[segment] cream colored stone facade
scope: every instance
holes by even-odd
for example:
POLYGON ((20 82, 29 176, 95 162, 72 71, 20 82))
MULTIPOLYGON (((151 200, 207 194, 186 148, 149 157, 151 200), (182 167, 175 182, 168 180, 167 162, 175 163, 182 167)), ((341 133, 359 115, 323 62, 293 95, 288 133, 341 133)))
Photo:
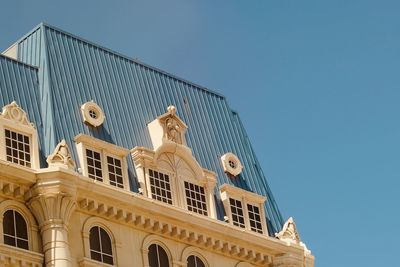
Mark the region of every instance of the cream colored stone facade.
MULTIPOLYGON (((155 119, 148 127, 154 148, 135 147, 130 152, 137 172, 141 193, 130 192, 128 182, 124 173, 124 187, 120 188, 109 184, 109 180, 99 181, 87 177, 87 167, 82 166, 85 160, 83 146, 93 147, 121 158, 125 169, 125 158, 129 151, 125 148, 120 148, 88 136, 80 136, 76 138, 77 148, 68 147, 62 139, 54 152, 47 158, 48 168, 39 168, 37 162, 30 167, 22 166, 7 160, 4 147, 4 141, 0 141, 1 148, 0 163, 0 214, 11 209, 18 211, 24 218, 28 227, 29 251, 4 244, 3 233, 3 219, 0 220, 0 266, 53 266, 57 267, 76 266, 111 266, 91 259, 89 236, 90 229, 94 226, 98 226, 105 230, 111 239, 114 266, 126 267, 135 266, 150 267, 148 257, 150 244, 158 244, 167 252, 170 267, 187 266, 187 258, 191 255, 195 255, 209 267, 248 267, 255 266, 286 267, 314 267, 314 257, 300 240, 293 219, 289 220, 277 237, 268 237, 264 218, 262 233, 257 233, 248 228, 240 228, 231 223, 217 220, 213 195, 216 184, 215 173, 200 166, 186 145, 185 138, 186 125, 176 116, 174 107, 170 107, 167 113, 155 119), (149 185, 149 168, 166 172, 170 175, 173 194, 172 205, 153 199, 149 185), (201 215, 187 209, 183 196, 183 180, 205 188, 208 215, 201 215), (80 163, 72 162, 69 149, 77 149, 81 154, 80 163), (80 172, 76 171, 76 164, 85 169, 80 172)), ((262 208, 264 197, 225 186, 221 190, 221 194, 231 194, 242 195, 246 201, 252 201, 262 208)), ((3 112, 0 116, 0 126, 24 131, 29 123, 24 120, 15 121, 5 117, 3 112)), ((38 155, 35 132, 29 127, 33 155, 38 155)))

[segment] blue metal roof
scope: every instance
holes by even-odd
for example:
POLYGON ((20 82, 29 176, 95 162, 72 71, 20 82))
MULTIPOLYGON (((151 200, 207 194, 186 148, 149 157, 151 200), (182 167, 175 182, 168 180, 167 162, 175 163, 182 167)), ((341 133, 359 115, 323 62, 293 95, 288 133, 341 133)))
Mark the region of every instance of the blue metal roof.
MULTIPOLYGON (((189 127, 186 136, 188 146, 192 148, 194 156, 202 166, 217 173, 218 185, 228 183, 268 197, 265 204, 270 234, 280 230, 284 222, 238 115, 230 109, 225 97, 206 88, 197 85, 80 38, 49 25, 42 24, 18 41, 18 60, 38 67, 38 69, 23 67, 29 69, 36 78, 35 91, 30 103, 23 102, 22 107, 26 109, 38 127, 42 128, 43 143, 41 147, 44 156, 50 154, 61 139, 66 139, 70 147, 75 148, 73 138, 81 132, 126 148, 138 146, 153 147, 146 125, 166 111, 166 107, 172 104, 177 107, 178 114, 189 127), (80 113, 80 105, 92 99, 102 108, 106 115, 105 123, 101 127, 92 128, 83 123, 80 113), (219 158, 227 152, 232 152, 239 157, 244 167, 242 174, 237 178, 231 179, 224 173, 219 158)), ((128 158, 129 172, 133 191, 137 191, 135 172, 132 161, 128 158)), ((224 213, 222 203, 217 199, 219 219, 223 218, 224 213)), ((6 102, 13 99, 29 98, 29 94, 19 97, 14 94, 7 98, 6 102)), ((72 149, 76 160, 76 151, 72 149)))

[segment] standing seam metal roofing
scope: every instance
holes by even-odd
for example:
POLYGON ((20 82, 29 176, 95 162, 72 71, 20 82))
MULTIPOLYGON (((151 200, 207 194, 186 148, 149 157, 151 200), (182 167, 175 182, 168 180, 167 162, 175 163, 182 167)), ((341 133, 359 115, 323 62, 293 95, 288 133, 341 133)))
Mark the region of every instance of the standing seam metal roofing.
MULTIPOLYGON (((153 147, 146 125, 159 115, 165 113, 166 107, 172 104, 177 107, 178 114, 189 127, 186 136, 188 146, 192 148, 194 157, 199 161, 200 165, 217 173, 219 185, 228 183, 268 197, 265 205, 270 235, 280 230, 283 224, 283 220, 238 115, 230 109, 227 102, 223 96, 204 88, 87 41, 46 24, 41 24, 18 42, 18 59, 26 63, 38 66, 40 106, 42 113, 44 143, 41 147, 44 155, 50 154, 58 142, 65 138, 71 148, 75 148, 73 138, 81 132, 117 145, 128 148, 138 146, 153 147), (102 127, 90 128, 81 121, 80 106, 91 99, 102 107, 106 115, 106 120, 102 127), (225 174, 221 166, 220 157, 227 152, 233 152, 240 158, 245 168, 240 176, 232 180, 225 174)), ((132 190, 137 191, 137 182, 132 161, 128 158, 129 172, 132 190)), ((216 193, 218 218, 223 219, 224 209, 216 193)), ((77 159, 76 150, 72 149, 74 158, 77 159)))

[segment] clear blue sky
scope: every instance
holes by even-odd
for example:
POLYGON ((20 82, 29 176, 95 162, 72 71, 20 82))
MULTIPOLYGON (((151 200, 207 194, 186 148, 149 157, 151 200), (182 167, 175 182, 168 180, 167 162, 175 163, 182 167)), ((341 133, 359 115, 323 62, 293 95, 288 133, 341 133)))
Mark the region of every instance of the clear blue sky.
POLYGON ((399 266, 400 184, 400 73, 400 0, 344 0, 216 1, 166 0, 154 1, 16 1, 1 2, 0 31, 0 50, 4 49, 36 25, 43 21, 132 57, 224 94, 233 108, 239 112, 285 219, 293 215, 303 240, 316 256, 316 266, 324 267, 385 266, 399 266))

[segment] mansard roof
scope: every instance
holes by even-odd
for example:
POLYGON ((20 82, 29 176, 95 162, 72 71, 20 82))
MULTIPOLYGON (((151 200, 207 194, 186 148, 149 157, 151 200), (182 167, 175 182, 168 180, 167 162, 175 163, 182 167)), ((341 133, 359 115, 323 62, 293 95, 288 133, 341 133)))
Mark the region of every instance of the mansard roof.
MULTIPOLYGON (((137 146, 152 147, 151 139, 146 125, 164 113, 167 107, 171 105, 176 106, 178 115, 187 125, 186 141, 201 166, 217 173, 218 185, 231 184, 267 197, 265 204, 270 235, 280 230, 284 223, 262 170, 237 113, 232 111, 224 96, 205 88, 73 35, 49 25, 42 23, 17 42, 18 49, 17 58, 19 62, 0 56, 0 84, 1 91, 0 105, 3 106, 15 100, 27 113, 38 129, 42 158, 42 166, 46 167, 45 158, 50 155, 61 140, 65 139, 72 152, 75 162, 78 162, 73 138, 82 133, 129 149, 137 146), (99 127, 90 127, 82 121, 80 110, 82 104, 92 100, 104 110, 106 118, 104 124, 99 127), (235 178, 229 177, 224 171, 221 165, 220 157, 228 152, 233 152, 240 160, 244 168, 241 174, 235 178)), ((132 161, 128 158, 129 176, 132 191, 137 191, 137 181, 132 161)), ((219 219, 223 219, 224 213, 222 203, 218 199, 217 210, 219 219)))

